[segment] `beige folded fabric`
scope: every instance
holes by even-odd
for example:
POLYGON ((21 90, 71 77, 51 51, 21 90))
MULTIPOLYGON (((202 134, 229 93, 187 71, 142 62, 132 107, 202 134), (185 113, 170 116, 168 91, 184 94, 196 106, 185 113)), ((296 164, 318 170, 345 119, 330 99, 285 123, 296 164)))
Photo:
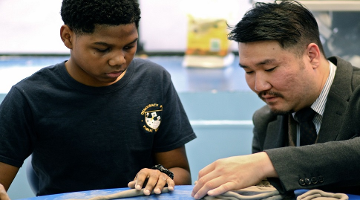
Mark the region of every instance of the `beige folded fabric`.
MULTIPOLYGON (((119 192, 113 194, 107 195, 96 196, 88 199, 67 199, 70 200, 106 200, 115 199, 131 197, 140 196, 144 195, 143 188, 142 190, 130 189, 131 190, 127 190, 119 192)), ((161 192, 161 193, 165 193, 169 192, 169 189, 166 187, 164 187, 161 192)), ((154 192, 151 193, 154 194, 154 192)))
POLYGON ((270 185, 262 186, 264 185, 260 186, 259 185, 257 186, 252 186, 239 190, 226 192, 220 195, 214 196, 205 196, 204 199, 207 200, 216 200, 220 199, 231 200, 256 200, 260 199, 265 200, 280 200, 283 198, 276 189, 276 188, 270 185))
MULTIPOLYGON (((284 198, 279 193, 274 186, 268 185, 258 185, 256 186, 252 186, 239 190, 226 192, 220 195, 214 196, 206 196, 202 199, 207 200, 267 200, 280 200, 284 198)), ((317 189, 313 189, 308 191, 305 193, 297 197, 297 200, 347 200, 350 198, 346 194, 342 193, 334 193, 326 192, 317 189)), ((131 190, 122 191, 114 194, 97 196, 87 199, 67 199, 70 200, 106 200, 124 198, 131 197, 140 196, 144 195, 143 190, 129 189, 131 190)), ((166 193, 169 192, 168 188, 166 187, 162 189, 162 193, 166 193)))
POLYGON ((297 200, 348 200, 349 198, 346 194, 342 193, 335 193, 325 192, 321 190, 317 189, 312 189, 314 190, 310 190, 303 194, 297 197, 297 200))

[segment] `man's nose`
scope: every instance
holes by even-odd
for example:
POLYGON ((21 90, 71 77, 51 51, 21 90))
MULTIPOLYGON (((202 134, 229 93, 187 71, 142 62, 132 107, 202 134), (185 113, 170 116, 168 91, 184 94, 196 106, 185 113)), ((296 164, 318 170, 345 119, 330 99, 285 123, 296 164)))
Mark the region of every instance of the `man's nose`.
POLYGON ((264 75, 260 73, 261 74, 256 74, 255 83, 255 88, 254 86, 255 91, 259 92, 264 91, 271 89, 271 85, 266 78, 266 75, 264 75))

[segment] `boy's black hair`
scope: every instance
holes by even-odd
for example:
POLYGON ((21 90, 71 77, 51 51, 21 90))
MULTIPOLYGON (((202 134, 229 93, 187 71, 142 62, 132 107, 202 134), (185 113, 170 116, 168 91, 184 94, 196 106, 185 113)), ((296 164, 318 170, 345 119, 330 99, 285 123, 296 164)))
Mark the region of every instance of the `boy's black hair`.
POLYGON ((135 24, 138 29, 140 18, 140 10, 139 5, 136 0, 63 0, 61 10, 61 14, 63 22, 67 25, 76 33, 93 33, 95 25, 118 25, 135 23, 135 24))
POLYGON ((312 13, 298 2, 289 0, 284 0, 279 3, 276 1, 273 3, 267 3, 259 2, 255 4, 254 8, 247 12, 242 19, 233 29, 228 36, 230 40, 243 43, 250 42, 272 40, 277 41, 283 49, 293 48, 298 55, 302 55, 303 50, 308 44, 313 43, 318 45, 323 55, 325 56, 320 37, 318 25, 312 13))

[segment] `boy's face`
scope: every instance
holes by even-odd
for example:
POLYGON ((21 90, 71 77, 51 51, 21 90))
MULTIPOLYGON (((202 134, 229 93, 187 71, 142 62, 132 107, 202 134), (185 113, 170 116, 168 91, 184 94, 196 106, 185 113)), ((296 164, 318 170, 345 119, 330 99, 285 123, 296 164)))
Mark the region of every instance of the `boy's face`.
POLYGON ((96 25, 93 33, 89 34, 76 34, 65 25, 61 29, 61 35, 65 45, 71 50, 71 55, 69 60, 65 64, 67 70, 74 79, 83 84, 96 87, 111 85, 121 79, 124 75, 127 68, 133 59, 137 49, 137 44, 138 34, 137 29, 134 23, 131 24, 114 26, 102 25, 96 25))

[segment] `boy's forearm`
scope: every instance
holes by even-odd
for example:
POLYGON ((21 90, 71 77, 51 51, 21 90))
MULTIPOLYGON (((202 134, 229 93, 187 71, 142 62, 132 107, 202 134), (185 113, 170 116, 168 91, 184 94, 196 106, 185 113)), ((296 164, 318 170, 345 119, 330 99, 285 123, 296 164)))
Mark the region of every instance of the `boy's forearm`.
POLYGON ((174 167, 169 169, 174 175, 174 181, 176 185, 190 185, 191 183, 191 178, 190 171, 189 171, 186 169, 178 167, 174 167))
POLYGON ((1 183, 6 191, 9 189, 9 188, 19 169, 18 167, 13 167, 15 166, 10 165, 0 162, 0 185, 1 183))

